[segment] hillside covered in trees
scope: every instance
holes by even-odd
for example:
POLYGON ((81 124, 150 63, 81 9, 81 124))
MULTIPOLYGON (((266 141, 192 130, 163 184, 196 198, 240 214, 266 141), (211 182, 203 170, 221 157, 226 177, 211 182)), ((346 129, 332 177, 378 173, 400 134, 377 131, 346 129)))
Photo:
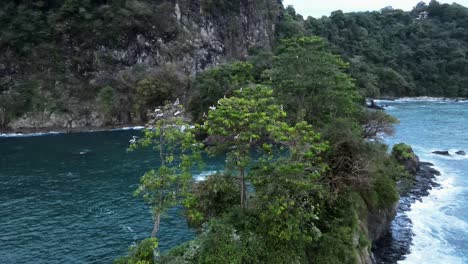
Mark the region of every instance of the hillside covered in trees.
POLYGON ((206 70, 195 78, 196 99, 190 102, 189 106, 199 125, 195 125, 186 117, 184 108, 178 101, 156 108, 142 138, 132 140, 131 150, 143 147, 152 147, 161 162, 143 176, 134 194, 150 205, 154 225, 151 237, 130 248, 128 256, 117 259, 116 263, 363 263, 373 264, 372 249, 374 243, 385 234, 396 212, 395 207, 398 201, 396 182, 411 187, 413 177, 387 151, 387 147, 380 142, 380 134, 392 134, 392 127, 397 121, 383 112, 365 108, 357 87, 347 72, 348 66, 340 57, 331 53, 324 40, 317 36, 282 39, 272 55, 259 54, 245 62, 237 62, 206 70), (158 231, 165 214, 174 206, 183 207, 188 223, 198 231, 198 236, 193 240, 160 254, 158 250, 158 231), (226 155, 224 168, 201 181, 195 181, 193 174, 209 155, 226 155))
POLYGON ((277 0, 248 1, 244 0, 228 1, 195 0, 185 1, 119 0, 42 0, 6 0, 0 7, 0 128, 51 128, 99 126, 139 123, 146 121, 146 110, 169 100, 181 99, 186 103, 191 93, 190 77, 207 68, 229 61, 246 59, 250 50, 259 49, 270 50, 275 38, 275 27, 282 7, 277 0))
MULTIPOLYGON (((431 96, 468 97, 468 36, 465 30, 468 24, 468 10, 457 4, 448 5, 433 1, 429 4, 420 3, 410 12, 385 8, 380 11, 353 13, 333 12, 330 17, 304 19, 290 7, 284 9, 279 0, 246 1, 213 1, 203 0, 181 1, 117 0, 87 1, 67 0, 19 1, 7 0, 0 8, 0 129, 70 128, 111 126, 146 122, 148 109, 165 101, 179 98, 186 104, 197 98, 197 85, 192 78, 205 69, 228 62, 256 57, 257 65, 267 66, 272 60, 272 49, 283 37, 320 36, 327 40, 332 52, 341 55, 351 66, 348 71, 356 81, 361 94, 368 97, 431 96)), ((224 78, 222 71, 217 78, 224 78)))
MULTIPOLYGON (((373 263, 372 250, 376 241, 383 236, 394 216, 400 192, 396 184, 411 186, 415 179, 381 143, 381 134, 391 134, 396 120, 383 112, 365 108, 365 96, 410 96, 415 95, 466 96, 467 61, 466 9, 457 5, 441 5, 434 1, 428 6, 420 4, 411 13, 387 8, 379 12, 344 14, 337 10, 331 17, 304 19, 276 0, 236 1, 187 0, 181 1, 118 0, 9 1, 0 6, 0 128, 77 127, 113 125, 146 122, 142 137, 133 137, 129 150, 152 146, 160 161, 142 177, 135 194, 149 205, 154 222, 152 237, 130 248, 128 255, 117 259, 119 263, 373 263), (199 233, 195 239, 160 255, 158 251, 158 231, 165 214, 175 206, 182 208, 187 221, 199 233), (201 166, 206 155, 226 155, 224 170, 196 183, 192 174, 201 166)), ((400 156, 416 159, 408 146, 400 145, 400 156)))
POLYGON ((385 96, 390 97, 413 96, 468 97, 468 9, 458 4, 441 4, 434 0, 427 5, 423 2, 419 3, 413 10, 408 12, 387 7, 374 12, 344 13, 340 11, 333 12, 330 17, 324 17, 319 19, 309 18, 304 21, 291 12, 290 19, 296 19, 300 27, 296 30, 302 33, 321 36, 328 40, 335 52, 342 55, 351 65, 351 72, 360 87, 364 90, 366 95, 373 97, 385 96))

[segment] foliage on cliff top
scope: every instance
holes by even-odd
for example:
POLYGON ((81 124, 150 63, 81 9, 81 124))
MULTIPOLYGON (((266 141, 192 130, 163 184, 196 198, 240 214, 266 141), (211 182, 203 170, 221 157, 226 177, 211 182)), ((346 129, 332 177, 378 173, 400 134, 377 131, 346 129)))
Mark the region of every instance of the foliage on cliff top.
POLYGON ((406 159, 411 159, 415 157, 415 155, 411 147, 411 146, 408 145, 403 143, 399 143, 394 145, 392 151, 392 155, 395 157, 402 157, 406 159))

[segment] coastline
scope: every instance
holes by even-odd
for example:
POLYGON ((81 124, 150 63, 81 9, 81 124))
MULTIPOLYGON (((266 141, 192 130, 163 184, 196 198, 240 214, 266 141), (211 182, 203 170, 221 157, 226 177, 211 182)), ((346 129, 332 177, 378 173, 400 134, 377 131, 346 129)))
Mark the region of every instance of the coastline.
POLYGON ((458 102, 468 102, 468 98, 460 97, 433 97, 427 96, 405 97, 388 97, 382 96, 384 97, 374 98, 367 98, 373 100, 377 103, 386 102, 425 102, 423 101, 430 102, 451 102, 449 103, 458 102))
POLYGON ((59 127, 44 127, 32 128, 4 129, 0 128, 0 137, 26 137, 39 136, 53 134, 68 134, 75 133, 98 132, 108 131, 129 130, 140 130, 144 129, 144 125, 139 123, 131 124, 109 126, 105 126, 95 127, 91 126, 85 127, 75 127, 71 128, 59 127))
POLYGON ((397 213, 389 229, 385 235, 374 244, 372 250, 377 263, 386 263, 384 264, 396 263, 399 261, 404 260, 406 255, 410 253, 410 249, 414 235, 412 231, 413 223, 406 213, 411 210, 411 206, 416 202, 429 195, 429 191, 440 186, 436 181, 436 177, 442 175, 439 171, 433 168, 434 164, 427 162, 420 162, 418 171, 414 177, 414 184, 410 190, 402 195, 401 194, 397 209, 397 213))

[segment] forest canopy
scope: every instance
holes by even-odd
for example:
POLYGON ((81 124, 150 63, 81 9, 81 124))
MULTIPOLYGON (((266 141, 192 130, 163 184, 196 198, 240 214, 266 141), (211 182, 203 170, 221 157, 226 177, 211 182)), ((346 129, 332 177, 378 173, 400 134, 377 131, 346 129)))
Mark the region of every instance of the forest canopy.
MULTIPOLYGON (((387 96, 391 97, 414 96, 468 97, 468 30, 468 9, 458 4, 442 4, 433 0, 428 4, 421 2, 409 12, 391 8, 385 8, 380 11, 369 12, 347 13, 336 11, 329 16, 318 19, 310 17, 305 20, 295 17, 307 35, 316 35, 326 38, 335 52, 342 55, 346 61, 351 62, 351 74, 357 81, 358 86, 364 89, 366 95, 372 97, 387 96)), ((293 9, 288 9, 291 14, 293 9)))

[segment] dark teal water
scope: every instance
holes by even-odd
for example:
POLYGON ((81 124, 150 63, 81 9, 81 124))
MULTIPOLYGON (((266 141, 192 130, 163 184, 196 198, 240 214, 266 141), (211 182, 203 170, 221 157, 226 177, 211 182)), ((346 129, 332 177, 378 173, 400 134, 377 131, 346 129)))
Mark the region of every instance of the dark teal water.
MULTIPOLYGON (((30 137, 0 138, 0 263, 111 263, 113 259, 126 253, 129 245, 149 236, 152 228, 152 220, 149 210, 142 201, 132 196, 142 174, 157 163, 156 155, 149 150, 127 153, 128 140, 134 135, 139 135, 139 131, 116 131, 70 134, 64 134, 30 137)), ((161 239, 160 246, 164 250, 189 240, 196 234, 188 228, 184 219, 177 210, 173 210, 168 218, 163 220, 159 235, 161 239)))
MULTIPOLYGON (((51 135, 35 137, 0 138, 0 263, 111 263, 115 257, 125 254, 129 245, 150 235, 152 225, 150 213, 142 201, 131 197, 141 175, 158 162, 156 156, 150 150, 127 153, 128 139, 140 133, 136 131, 118 131, 51 135)), ((462 263, 468 263, 468 156, 441 157, 430 153, 435 150, 448 150, 452 153, 460 149, 468 153, 468 103, 395 101, 386 103, 391 105, 387 111, 401 120, 395 136, 387 139, 388 144, 403 142, 410 143, 422 160, 433 162, 442 174, 437 180, 442 187, 431 191, 429 196, 414 204, 408 215, 413 223, 414 238, 410 253, 402 263, 462 263)), ((168 218, 163 220, 159 235, 162 251, 191 239, 195 235, 177 211, 173 210, 168 218)), ((211 170, 219 165, 219 160, 206 169, 211 170)))

